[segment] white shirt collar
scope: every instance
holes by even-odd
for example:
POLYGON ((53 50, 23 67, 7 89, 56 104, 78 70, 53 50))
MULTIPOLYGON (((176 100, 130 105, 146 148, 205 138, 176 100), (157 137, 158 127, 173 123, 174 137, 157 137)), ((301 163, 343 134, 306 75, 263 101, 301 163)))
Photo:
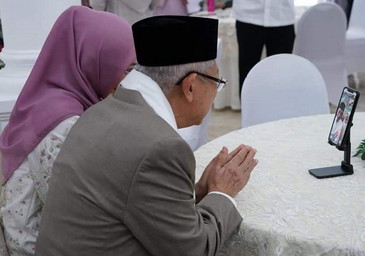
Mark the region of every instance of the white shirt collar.
POLYGON ((122 87, 140 92, 143 97, 146 101, 152 108, 155 112, 158 115, 166 121, 171 127, 177 131, 177 126, 173 111, 166 97, 157 83, 149 77, 142 73, 133 69, 123 80, 121 83, 122 87))

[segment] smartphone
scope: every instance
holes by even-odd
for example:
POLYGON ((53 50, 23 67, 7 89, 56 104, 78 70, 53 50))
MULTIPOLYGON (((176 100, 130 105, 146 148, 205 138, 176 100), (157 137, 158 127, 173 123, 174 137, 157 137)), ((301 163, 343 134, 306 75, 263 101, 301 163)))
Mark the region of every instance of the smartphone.
POLYGON ((328 138, 329 144, 336 146, 339 150, 343 149, 345 140, 349 132, 352 122, 353 117, 357 104, 360 94, 359 92, 355 90, 345 86, 340 97, 339 103, 337 108, 328 138))

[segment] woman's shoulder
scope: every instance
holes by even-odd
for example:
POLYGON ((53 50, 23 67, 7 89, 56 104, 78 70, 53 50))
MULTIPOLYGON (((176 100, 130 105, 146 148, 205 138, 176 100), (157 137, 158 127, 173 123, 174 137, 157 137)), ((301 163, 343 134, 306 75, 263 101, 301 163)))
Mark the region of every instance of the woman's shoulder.
POLYGON ((51 136, 62 137, 62 138, 66 137, 69 131, 75 123, 76 123, 80 116, 76 115, 67 118, 60 122, 47 136, 51 136))

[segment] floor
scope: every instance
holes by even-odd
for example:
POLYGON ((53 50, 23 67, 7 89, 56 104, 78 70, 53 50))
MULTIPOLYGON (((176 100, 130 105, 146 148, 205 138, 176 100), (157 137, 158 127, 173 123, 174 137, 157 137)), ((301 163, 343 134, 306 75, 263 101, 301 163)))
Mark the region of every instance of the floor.
MULTIPOLYGON (((210 141, 215 138, 225 134, 231 131, 241 128, 241 112, 233 110, 228 108, 221 110, 212 110, 212 113, 208 129, 208 137, 210 141)), ((360 73, 362 74, 358 74, 359 82, 358 88, 357 88, 360 92, 360 98, 357 107, 356 111, 365 112, 365 73, 360 73)), ((350 87, 356 88, 353 79, 349 78, 350 87)), ((336 106, 331 106, 330 109, 331 113, 334 113, 336 109, 336 106)))

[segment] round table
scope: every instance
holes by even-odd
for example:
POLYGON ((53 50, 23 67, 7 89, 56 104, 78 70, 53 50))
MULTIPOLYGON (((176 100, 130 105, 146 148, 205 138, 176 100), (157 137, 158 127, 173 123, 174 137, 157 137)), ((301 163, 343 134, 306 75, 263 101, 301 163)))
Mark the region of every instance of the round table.
MULTIPOLYGON (((243 221, 239 231, 225 246, 220 255, 268 256, 281 255, 291 256, 296 255, 316 256, 343 255, 365 255, 365 161, 352 157, 351 161, 354 167, 354 175, 323 179, 318 179, 309 174, 308 169, 340 165, 343 158, 343 153, 327 143, 328 134, 333 120, 333 114, 310 116, 275 121, 245 128, 231 132, 208 143, 194 152, 197 162, 197 180, 211 159, 226 145, 230 151, 243 142, 257 149, 257 158, 259 162, 252 174, 249 183, 235 198, 238 204, 238 209, 243 217, 243 221)), ((352 155, 361 141, 365 138, 365 112, 356 112, 354 118, 353 125, 351 132, 352 155)))

